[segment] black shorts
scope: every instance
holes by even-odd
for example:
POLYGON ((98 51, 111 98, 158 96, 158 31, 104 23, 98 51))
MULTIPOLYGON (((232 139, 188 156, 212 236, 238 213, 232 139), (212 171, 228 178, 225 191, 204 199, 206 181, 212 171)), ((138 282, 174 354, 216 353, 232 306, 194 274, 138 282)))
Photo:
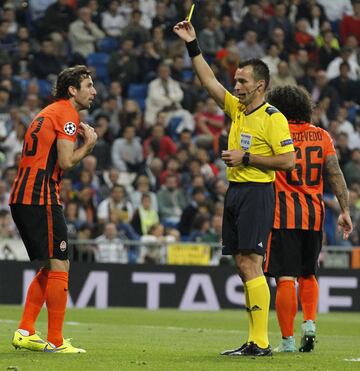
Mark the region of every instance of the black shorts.
POLYGON ((322 231, 317 231, 294 229, 274 229, 272 232, 271 243, 268 249, 267 258, 264 265, 264 271, 267 276, 277 277, 286 276, 290 276, 294 277, 314 275, 317 271, 319 254, 322 246, 322 231))
POLYGON ((227 191, 224 202, 224 209, 222 233, 223 247, 222 251, 223 255, 236 255, 242 252, 255 253, 264 256, 266 249, 269 236, 272 228, 274 215, 274 192, 273 183, 237 183, 231 182, 227 191))
POLYGON ((68 260, 68 241, 67 228, 61 205, 49 205, 45 206, 14 204, 10 206, 13 219, 19 231, 21 237, 27 250, 30 260, 45 260, 53 258, 63 260, 68 260))

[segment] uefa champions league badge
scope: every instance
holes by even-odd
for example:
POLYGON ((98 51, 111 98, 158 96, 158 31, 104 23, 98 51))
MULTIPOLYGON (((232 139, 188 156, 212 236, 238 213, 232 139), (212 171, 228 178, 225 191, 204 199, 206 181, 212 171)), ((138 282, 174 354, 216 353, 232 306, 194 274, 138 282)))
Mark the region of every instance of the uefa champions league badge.
POLYGON ((246 151, 250 149, 252 141, 252 135, 247 133, 241 133, 240 136, 240 145, 244 151, 246 151))

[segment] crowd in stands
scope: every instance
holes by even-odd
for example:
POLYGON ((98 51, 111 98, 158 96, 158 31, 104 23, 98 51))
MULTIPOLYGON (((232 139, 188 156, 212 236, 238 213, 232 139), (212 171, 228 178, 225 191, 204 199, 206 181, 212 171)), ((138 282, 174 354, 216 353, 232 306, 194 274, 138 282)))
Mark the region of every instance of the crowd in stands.
MULTIPOLYGON (((225 147, 230 121, 207 94, 194 74, 184 45, 171 30, 174 25, 185 18, 192 4, 192 0, 48 0, 27 2, 15 0, 0 3, 0 237, 15 237, 17 233, 9 215, 8 196, 20 156, 25 131, 38 111, 51 101, 51 90, 57 74, 65 67, 85 63, 93 72, 97 96, 92 108, 82 114, 82 120, 94 126, 99 139, 92 153, 77 167, 67 173, 62 185, 61 196, 71 239, 96 239, 96 245, 79 245, 77 253, 86 253, 98 261, 139 262, 164 262, 164 250, 124 249, 123 240, 153 241, 162 244, 168 241, 194 241, 219 243, 221 239, 221 218, 226 187, 226 167, 217 154, 225 147), (102 251, 101 246, 108 241, 115 248, 102 251)), ((233 87, 233 77, 239 61, 251 58, 261 58, 268 64, 271 72, 271 86, 298 85, 308 90, 314 102, 313 123, 326 129, 332 136, 350 193, 351 214, 355 229, 347 243, 336 232, 336 220, 339 209, 334 196, 325 184, 326 219, 325 224, 325 245, 360 245, 360 0, 257 0, 206 0, 197 2, 192 19, 202 52, 221 83, 231 92, 233 87)))

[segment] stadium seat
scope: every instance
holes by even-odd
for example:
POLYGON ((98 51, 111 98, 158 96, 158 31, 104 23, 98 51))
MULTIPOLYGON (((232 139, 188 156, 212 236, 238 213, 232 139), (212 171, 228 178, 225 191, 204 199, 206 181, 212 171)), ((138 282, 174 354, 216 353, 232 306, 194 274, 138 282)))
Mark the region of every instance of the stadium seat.
POLYGON ((99 41, 98 44, 98 48, 100 52, 110 53, 117 50, 119 46, 119 43, 117 39, 112 37, 105 37, 99 41))
POLYGON ((96 70, 96 77, 103 82, 103 83, 108 84, 110 80, 108 74, 108 68, 109 54, 102 52, 96 52, 94 53, 90 53, 87 58, 87 65, 95 68, 96 70))
POLYGON ((128 87, 128 98, 137 101, 142 111, 145 109, 145 100, 147 96, 148 85, 146 84, 142 84, 131 83, 128 87))
POLYGON ((50 96, 51 96, 52 87, 52 83, 45 79, 38 79, 37 82, 38 82, 39 90, 39 97, 42 99, 47 98, 50 96))

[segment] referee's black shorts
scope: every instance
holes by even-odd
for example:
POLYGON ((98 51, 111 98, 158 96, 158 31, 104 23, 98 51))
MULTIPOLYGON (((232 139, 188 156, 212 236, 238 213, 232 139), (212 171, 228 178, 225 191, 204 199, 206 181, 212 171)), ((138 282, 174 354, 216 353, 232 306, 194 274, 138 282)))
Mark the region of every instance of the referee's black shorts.
POLYGON ((240 253, 255 253, 264 256, 266 252, 267 243, 273 224, 275 201, 273 183, 252 183, 254 182, 240 183, 230 182, 224 201, 224 209, 222 233, 223 247, 222 251, 223 255, 236 255, 240 253))
POLYGON ((267 256, 264 266, 264 271, 267 276, 276 277, 287 276, 296 277, 314 275, 318 267, 318 259, 322 244, 322 232, 318 231, 294 229, 275 229, 272 231, 271 242, 268 249, 267 256))
POLYGON ((68 239, 67 228, 61 205, 33 205, 13 204, 10 205, 12 217, 18 229, 25 246, 28 254, 31 261, 36 260, 44 261, 53 258, 63 260, 68 260, 68 239))

